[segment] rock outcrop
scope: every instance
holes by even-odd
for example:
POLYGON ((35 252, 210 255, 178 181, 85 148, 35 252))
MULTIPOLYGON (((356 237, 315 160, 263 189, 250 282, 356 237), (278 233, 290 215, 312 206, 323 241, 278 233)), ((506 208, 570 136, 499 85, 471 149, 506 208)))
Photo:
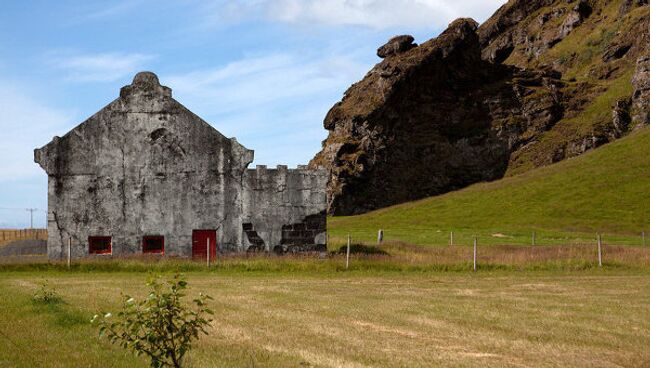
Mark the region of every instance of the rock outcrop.
POLYGON ((377 55, 381 58, 385 58, 391 55, 402 53, 407 51, 417 46, 417 44, 414 44, 414 38, 409 35, 402 35, 400 36, 396 36, 392 38, 384 45, 380 47, 377 51, 377 55))
POLYGON ((418 46, 410 35, 395 36, 377 50, 377 55, 383 59, 359 82, 351 86, 326 116, 324 126, 330 132, 321 150, 310 163, 311 167, 324 166, 329 170, 328 204, 330 214, 349 215, 456 190, 476 182, 493 180, 578 155, 627 134, 631 126, 648 123, 648 72, 647 53, 650 41, 650 8, 645 0, 630 0, 616 7, 590 0, 511 0, 481 26, 471 19, 456 19, 441 35, 418 46), (634 74, 634 86, 629 82, 634 74))
POLYGON ((557 76, 538 72, 528 72, 507 66, 495 64, 482 60, 476 22, 468 18, 454 21, 439 37, 407 51, 390 54, 367 74, 365 78, 347 91, 343 100, 331 109, 325 120, 325 127, 331 132, 322 151, 311 161, 313 166, 324 166, 330 168, 329 203, 330 212, 336 214, 352 214, 441 193, 479 181, 492 180, 503 176, 507 168, 510 150, 525 144, 530 137, 552 125, 562 116, 557 76))
POLYGON ((633 110, 632 123, 638 127, 644 125, 650 124, 650 56, 645 56, 638 59, 635 73, 632 82, 634 88, 633 97, 633 110))

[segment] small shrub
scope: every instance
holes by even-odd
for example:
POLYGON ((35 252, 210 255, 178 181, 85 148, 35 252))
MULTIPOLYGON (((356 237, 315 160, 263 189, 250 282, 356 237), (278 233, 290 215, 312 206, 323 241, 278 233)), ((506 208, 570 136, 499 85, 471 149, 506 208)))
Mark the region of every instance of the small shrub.
POLYGON ((55 289, 49 286, 47 280, 44 280, 39 288, 34 293, 32 298, 34 302, 41 304, 54 304, 61 303, 62 299, 55 289))
POLYGON ((209 296, 200 294, 198 298, 194 299, 195 309, 182 304, 181 299, 186 295, 182 292, 187 286, 187 282, 177 273, 173 279, 164 284, 154 278, 147 283, 152 289, 149 295, 143 301, 136 301, 128 295, 124 295, 122 311, 113 317, 111 313, 102 313, 93 317, 92 322, 98 324, 100 337, 105 336, 112 342, 132 351, 137 355, 147 355, 151 361, 151 367, 159 368, 166 367, 181 367, 184 356, 191 349, 193 341, 199 338, 200 334, 208 334, 206 329, 212 320, 206 317, 214 313, 206 307, 206 301, 213 299, 209 296))

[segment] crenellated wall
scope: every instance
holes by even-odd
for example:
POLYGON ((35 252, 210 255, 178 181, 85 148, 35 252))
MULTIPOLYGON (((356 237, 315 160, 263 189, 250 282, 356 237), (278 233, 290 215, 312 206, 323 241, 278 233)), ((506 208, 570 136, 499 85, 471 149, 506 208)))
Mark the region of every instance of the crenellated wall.
POLYGON ((306 216, 319 216, 324 223, 326 175, 318 170, 289 170, 285 167, 277 170, 248 170, 247 166, 253 161, 253 153, 232 138, 227 138, 172 98, 170 89, 160 85, 154 73, 138 73, 131 85, 122 88, 119 98, 62 137, 56 137, 47 145, 35 151, 35 160, 48 173, 48 255, 52 260, 67 257, 67 242, 72 239, 72 256, 76 258, 89 256, 89 237, 108 236, 112 238, 112 256, 118 256, 142 253, 143 236, 163 236, 165 255, 187 257, 192 255, 193 230, 216 230, 219 251, 246 251, 252 242, 262 240, 267 251, 282 243, 284 227, 303 221, 306 216), (249 236, 252 230, 244 231, 249 224, 259 230, 260 239, 249 236))
POLYGON ((246 246, 262 247, 266 250, 298 251, 306 247, 326 244, 326 216, 325 212, 327 205, 326 187, 328 177, 325 169, 307 169, 304 165, 293 170, 281 165, 274 169, 269 169, 265 166, 259 166, 255 169, 247 170, 244 177, 243 218, 243 223, 246 227, 244 239, 246 246), (263 240, 261 244, 258 239, 263 240))

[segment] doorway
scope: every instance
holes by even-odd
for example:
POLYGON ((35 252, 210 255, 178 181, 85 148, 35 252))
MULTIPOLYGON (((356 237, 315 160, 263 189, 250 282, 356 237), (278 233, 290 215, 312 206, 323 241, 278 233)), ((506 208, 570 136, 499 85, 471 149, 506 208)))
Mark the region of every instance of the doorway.
POLYGON ((192 258, 205 260, 207 257, 207 247, 209 243, 210 249, 210 259, 212 260, 216 259, 217 239, 217 234, 216 230, 193 230, 192 239, 192 258))

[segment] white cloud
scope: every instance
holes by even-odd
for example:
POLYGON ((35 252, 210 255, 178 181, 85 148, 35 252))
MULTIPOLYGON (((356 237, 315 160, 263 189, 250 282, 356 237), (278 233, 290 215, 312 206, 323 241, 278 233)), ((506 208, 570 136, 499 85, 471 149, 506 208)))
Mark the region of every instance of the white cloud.
POLYGON ((299 110, 302 101, 324 93, 335 93, 340 96, 351 82, 362 78, 369 66, 355 62, 352 58, 344 56, 334 56, 324 59, 305 60, 304 58, 289 54, 273 54, 263 56, 247 58, 233 62, 221 67, 165 77, 163 82, 172 87, 175 95, 180 96, 195 108, 210 114, 220 114, 251 111, 264 107, 270 108, 275 107, 282 108, 290 104, 299 110))
POLYGON ((114 2, 110 4, 101 3, 101 7, 90 11, 83 17, 87 20, 93 20, 116 16, 121 15, 132 10, 141 5, 145 1, 141 0, 121 0, 123 1, 114 2))
POLYGON ((219 1, 211 6, 218 19, 224 20, 241 19, 247 17, 260 17, 284 23, 309 25, 320 24, 331 26, 363 26, 377 29, 400 28, 418 28, 431 29, 442 28, 455 19, 461 17, 471 17, 481 22, 488 18, 500 6, 504 4, 507 0, 325 0, 256 0, 254 1, 219 1))
POLYGON ((220 67, 169 76, 161 76, 161 82, 171 87, 175 98, 212 124, 225 135, 237 137, 240 142, 256 151, 256 162, 270 165, 306 163, 317 151, 326 132, 322 127, 322 121, 329 108, 342 97, 343 91, 353 82, 362 78, 370 65, 358 63, 353 55, 335 55, 325 58, 313 57, 283 53, 272 54, 245 58, 220 67))
POLYGON ((45 174, 33 161, 33 149, 42 146, 51 140, 54 135, 61 132, 65 126, 69 126, 73 119, 73 114, 48 107, 32 98, 23 91, 5 80, 0 82, 0 129, 3 138, 0 147, 0 155, 2 159, 0 167, 0 182, 20 180, 34 177, 45 174))
POLYGON ((130 54, 124 53, 102 53, 100 54, 72 55, 62 56, 49 56, 52 65, 67 72, 67 78, 72 81, 81 82, 110 82, 122 79, 133 74, 138 71, 142 70, 146 63, 156 58, 150 55, 135 53, 130 54))

